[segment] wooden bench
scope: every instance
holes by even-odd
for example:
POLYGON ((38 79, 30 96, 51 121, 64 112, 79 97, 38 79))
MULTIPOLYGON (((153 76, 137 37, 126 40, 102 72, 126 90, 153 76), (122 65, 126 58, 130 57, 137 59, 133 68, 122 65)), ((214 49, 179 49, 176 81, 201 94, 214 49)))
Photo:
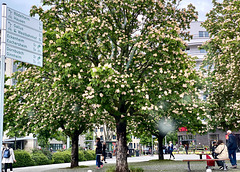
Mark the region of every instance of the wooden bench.
MULTIPOLYGON (((224 169, 226 172, 227 169, 225 161, 227 160, 231 160, 229 159, 185 159, 187 160, 182 160, 183 162, 187 162, 188 166, 188 171, 191 171, 190 164, 190 162, 203 161, 223 161, 224 167, 223 171, 224 169)), ((205 168, 209 168, 209 166, 208 166, 205 168)))

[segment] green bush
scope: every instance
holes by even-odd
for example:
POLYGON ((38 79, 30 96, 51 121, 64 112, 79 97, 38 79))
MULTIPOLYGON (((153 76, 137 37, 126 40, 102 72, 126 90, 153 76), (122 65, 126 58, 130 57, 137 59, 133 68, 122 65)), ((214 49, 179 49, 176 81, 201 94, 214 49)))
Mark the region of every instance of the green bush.
POLYGON ((64 162, 66 163, 71 162, 71 151, 63 151, 65 152, 61 152, 63 157, 64 157, 64 162))
POLYGON ((79 151, 79 161, 86 161, 87 159, 85 157, 84 151, 79 151))
POLYGON ((52 153, 46 148, 42 148, 41 150, 37 149, 33 149, 32 152, 32 154, 41 153, 42 153, 46 156, 48 156, 46 157, 50 160, 52 160, 52 153))
POLYGON ((88 151, 84 151, 84 156, 86 159, 87 160, 92 160, 96 159, 95 156, 95 152, 93 152, 89 150, 88 151))
POLYGON ((60 163, 64 163, 64 159, 63 154, 62 152, 55 152, 52 157, 53 159, 53 161, 55 164, 60 163))
POLYGON ((48 159, 46 155, 45 155, 41 152, 37 153, 35 153, 31 155, 31 156, 34 161, 36 165, 45 165, 51 163, 51 160, 48 159))
POLYGON ((34 164, 34 162, 30 155, 27 151, 23 150, 15 150, 14 152, 15 158, 17 162, 15 163, 13 163, 13 167, 20 167, 33 166, 34 164))

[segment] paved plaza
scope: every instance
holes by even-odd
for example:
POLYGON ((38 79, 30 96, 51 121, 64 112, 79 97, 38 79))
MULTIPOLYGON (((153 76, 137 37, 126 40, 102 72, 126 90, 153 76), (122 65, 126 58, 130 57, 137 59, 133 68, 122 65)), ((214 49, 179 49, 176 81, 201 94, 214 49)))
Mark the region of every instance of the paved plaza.
MULTIPOLYGON (((193 155, 177 154, 179 155, 175 155, 175 160, 173 161, 174 160, 169 161, 169 155, 164 155, 164 156, 166 160, 164 161, 153 161, 158 159, 158 155, 150 156, 146 156, 134 157, 128 158, 129 166, 138 167, 143 168, 145 172, 164 171, 169 172, 187 172, 187 164, 186 162, 182 162, 181 160, 186 159, 199 159, 199 155, 193 155)), ((14 172, 90 172, 89 169, 93 172, 97 171, 101 172, 105 172, 106 170, 112 166, 114 166, 116 160, 114 156, 112 159, 107 159, 108 164, 105 164, 103 169, 97 170, 95 168, 96 160, 79 162, 80 167, 85 167, 83 168, 78 168, 70 169, 70 163, 56 164, 48 165, 36 166, 28 167, 16 168, 15 167, 14 172)), ((205 168, 206 166, 206 162, 195 162, 191 163, 192 172, 206 172, 205 168)), ((240 169, 229 169, 229 171, 238 172, 240 172, 240 169)), ((240 153, 237 153, 237 159, 240 160, 240 153)), ((216 166, 214 171, 219 171, 216 166)), ((230 166, 230 162, 227 162, 227 165, 230 166)))

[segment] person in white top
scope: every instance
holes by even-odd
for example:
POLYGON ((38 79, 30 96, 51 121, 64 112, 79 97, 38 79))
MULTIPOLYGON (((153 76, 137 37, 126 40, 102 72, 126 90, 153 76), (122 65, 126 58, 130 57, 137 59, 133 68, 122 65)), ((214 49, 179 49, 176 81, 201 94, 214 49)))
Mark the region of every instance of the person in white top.
MULTIPOLYGON (((217 154, 216 158, 219 159, 228 159, 228 149, 226 145, 224 144, 222 140, 219 140, 218 143, 218 145, 216 149, 215 150, 216 156, 217 154)), ((223 170, 224 168, 223 164, 224 165, 223 161, 217 161, 218 166, 220 166, 220 170, 223 170)))
POLYGON ((8 147, 7 144, 4 144, 4 148, 2 150, 2 163, 4 164, 5 168, 5 172, 7 172, 8 165, 10 168, 10 172, 14 171, 12 170, 12 166, 13 162, 17 162, 16 161, 13 149, 8 147))

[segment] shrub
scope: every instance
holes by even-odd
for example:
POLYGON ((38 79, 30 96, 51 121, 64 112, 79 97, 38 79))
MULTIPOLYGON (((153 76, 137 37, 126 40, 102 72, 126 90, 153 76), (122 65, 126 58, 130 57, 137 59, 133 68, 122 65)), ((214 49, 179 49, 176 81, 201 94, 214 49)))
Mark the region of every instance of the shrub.
POLYGON ((66 163, 71 162, 71 152, 69 151, 63 151, 65 152, 61 152, 62 155, 64 159, 65 164, 66 163))
POLYGON ((94 160, 95 158, 95 152, 93 155, 92 151, 84 151, 84 156, 86 159, 87 160, 94 160))
POLYGON ((48 159, 46 155, 45 156, 42 152, 40 153, 35 153, 31 155, 31 156, 34 161, 36 165, 45 165, 51 163, 51 160, 48 159))
POLYGON ((53 157, 53 161, 56 165, 58 163, 64 163, 64 158, 62 152, 57 152, 53 154, 52 159, 53 157))
POLYGON ((46 148, 42 148, 41 150, 37 149, 33 149, 32 152, 32 154, 41 153, 42 153, 46 156, 48 156, 46 157, 50 160, 52 160, 52 153, 46 148))
POLYGON ((34 165, 34 162, 30 155, 27 151, 23 150, 15 150, 14 152, 15 158, 17 162, 15 163, 13 163, 13 167, 23 167, 30 166, 34 165))
POLYGON ((84 155, 84 151, 79 151, 79 161, 86 161, 87 160, 84 155))

